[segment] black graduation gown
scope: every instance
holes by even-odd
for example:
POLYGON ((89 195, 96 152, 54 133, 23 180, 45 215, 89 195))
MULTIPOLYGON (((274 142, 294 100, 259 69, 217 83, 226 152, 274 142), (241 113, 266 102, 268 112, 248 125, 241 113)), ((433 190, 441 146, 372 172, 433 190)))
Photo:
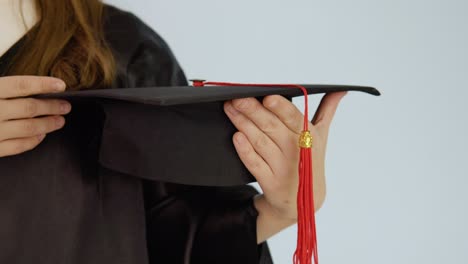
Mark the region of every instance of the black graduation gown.
MULTIPOLYGON (((61 130, 50 134, 36 149, 16 156, 0 158, 0 263, 70 264, 75 263, 126 263, 130 264, 163 263, 241 263, 248 264, 272 262, 266 243, 256 246, 256 220, 258 213, 253 205, 252 198, 257 192, 249 186, 227 187, 200 187, 150 181, 104 169, 96 163, 97 144, 101 130, 102 113, 92 105, 74 106, 73 113, 67 116, 67 125, 61 130)), ((166 43, 154 32, 132 14, 107 6, 105 30, 107 39, 117 60, 118 75, 114 87, 132 87, 186 85, 184 74, 166 43)), ((22 44, 22 39, 0 58, 0 75, 22 44)))

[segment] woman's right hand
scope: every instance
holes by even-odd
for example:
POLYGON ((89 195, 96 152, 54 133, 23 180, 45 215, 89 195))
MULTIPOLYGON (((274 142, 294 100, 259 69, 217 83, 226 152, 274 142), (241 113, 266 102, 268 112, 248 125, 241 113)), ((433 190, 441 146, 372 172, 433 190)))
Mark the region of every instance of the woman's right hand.
POLYGON ((42 142, 47 134, 63 127, 65 123, 65 119, 62 115, 68 114, 71 110, 71 104, 65 100, 27 98, 33 95, 62 92, 66 89, 66 85, 62 80, 49 77, 23 76, 12 76, 10 77, 0 77, 0 157, 10 156, 22 153, 30 150, 34 148, 42 142))

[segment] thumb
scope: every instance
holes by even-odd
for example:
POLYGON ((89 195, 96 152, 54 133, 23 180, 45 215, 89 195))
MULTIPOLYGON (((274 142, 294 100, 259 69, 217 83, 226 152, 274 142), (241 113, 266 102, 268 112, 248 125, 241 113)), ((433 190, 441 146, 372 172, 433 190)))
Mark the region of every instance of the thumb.
POLYGON ((322 99, 314 116, 312 120, 312 125, 316 126, 320 125, 321 126, 329 127, 333 119, 339 104, 341 100, 347 93, 347 91, 342 91, 344 92, 339 92, 327 93, 322 99))

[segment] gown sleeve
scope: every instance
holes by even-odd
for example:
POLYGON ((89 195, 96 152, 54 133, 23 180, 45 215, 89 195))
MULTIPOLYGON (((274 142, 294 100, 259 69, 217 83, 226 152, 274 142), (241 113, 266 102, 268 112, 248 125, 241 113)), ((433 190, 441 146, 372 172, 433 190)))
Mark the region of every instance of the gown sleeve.
MULTIPOLYGON (((160 193, 168 193, 168 195, 154 199, 147 203, 149 207, 147 220, 148 224, 147 232, 150 263, 177 263, 206 264, 224 263, 229 264, 273 264, 266 241, 257 246, 256 221, 258 213, 254 207, 252 198, 258 193, 252 186, 220 187, 178 186, 174 184, 167 185, 158 187, 160 193)), ((147 185, 146 190, 150 188, 155 189, 159 184, 155 184, 151 186, 147 185)), ((151 195, 155 196, 155 193, 146 193, 146 198, 151 195)))
MULTIPOLYGON (((256 223, 258 213, 253 203, 253 197, 258 193, 252 186, 218 187, 209 187, 191 186, 145 180, 144 185, 145 204, 147 215, 147 238, 150 263, 199 264, 223 263, 228 264, 240 263, 247 264, 273 264, 267 243, 257 244, 256 223)), ((188 85, 184 73, 166 42, 156 33, 130 13, 126 13, 126 20, 114 14, 114 19, 109 19, 110 23, 108 38, 118 62, 118 77, 115 85, 119 87, 182 86, 188 85)))

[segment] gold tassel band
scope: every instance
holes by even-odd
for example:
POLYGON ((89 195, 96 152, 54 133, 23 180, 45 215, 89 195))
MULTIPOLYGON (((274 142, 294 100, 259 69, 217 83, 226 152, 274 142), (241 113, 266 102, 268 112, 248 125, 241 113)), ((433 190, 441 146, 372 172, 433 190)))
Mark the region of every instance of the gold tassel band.
POLYGON ((299 141, 299 144, 301 148, 311 148, 312 146, 312 137, 310 131, 303 131, 301 134, 299 141))

